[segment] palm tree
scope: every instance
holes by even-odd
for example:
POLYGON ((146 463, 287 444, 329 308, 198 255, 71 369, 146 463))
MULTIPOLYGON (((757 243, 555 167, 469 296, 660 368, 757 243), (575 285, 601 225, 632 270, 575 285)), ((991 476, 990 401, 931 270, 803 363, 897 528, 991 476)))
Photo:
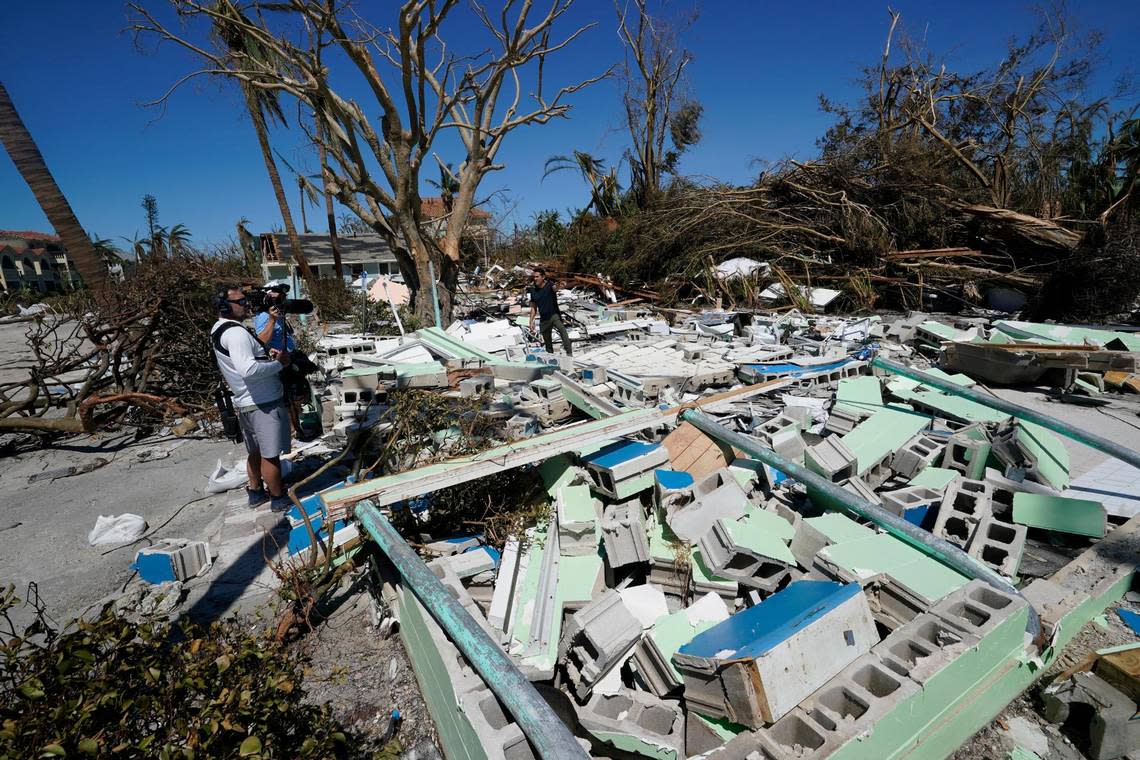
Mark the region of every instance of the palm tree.
POLYGON ((582 151, 574 150, 572 157, 560 155, 552 157, 546 161, 543 179, 556 171, 576 169, 582 177, 591 186, 591 201, 583 211, 589 211, 592 207, 599 216, 611 217, 618 211, 618 198, 620 191, 616 175, 616 167, 606 171, 605 161, 582 151))
POLYGON ((427 184, 439 190, 441 198, 445 210, 449 215, 453 209, 454 194, 460 190, 460 183, 453 170, 451 163, 444 164, 440 158, 436 156, 440 172, 440 178, 438 182, 428 179, 427 184))
MULTIPOLYGON (((302 249, 302 245, 293 221, 281 179, 268 137, 268 123, 272 122, 284 125, 286 121, 276 93, 255 87, 243 80, 238 80, 256 133, 264 164, 280 210, 294 260, 302 277, 309 283, 313 277, 302 249)), ((237 65, 247 69, 250 65, 270 66, 269 54, 260 44, 244 35, 238 22, 245 20, 241 10, 230 0, 219 0, 216 7, 221 13, 228 14, 234 23, 228 23, 223 16, 215 17, 213 35, 238 61, 237 65)))
POLYGON ((172 257, 177 257, 186 251, 189 247, 191 237, 191 233, 185 225, 181 224, 175 224, 166 234, 166 243, 172 257))
POLYGON ((31 189, 45 215, 58 234, 87 287, 96 292, 100 291, 108 281, 107 270, 47 166, 30 133, 20 117, 4 85, 0 81, 0 140, 23 179, 31 189))
POLYGON ((323 130, 320 121, 314 112, 317 130, 316 129, 318 151, 327 220, 327 224, 334 261, 334 268, 337 278, 343 280, 344 276, 343 267, 334 213, 333 195, 329 188, 330 174, 327 159, 327 151, 325 141, 329 136, 328 130, 323 130))

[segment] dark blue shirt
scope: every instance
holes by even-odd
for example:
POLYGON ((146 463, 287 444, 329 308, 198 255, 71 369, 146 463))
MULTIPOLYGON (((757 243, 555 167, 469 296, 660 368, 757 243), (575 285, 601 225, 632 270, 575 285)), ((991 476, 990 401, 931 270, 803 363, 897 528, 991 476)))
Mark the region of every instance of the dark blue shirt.
POLYGON ((532 287, 528 288, 527 292, 530 298, 531 304, 537 307, 538 312, 541 319, 546 319, 560 313, 559 311, 556 292, 552 284, 548 279, 542 287, 532 287))

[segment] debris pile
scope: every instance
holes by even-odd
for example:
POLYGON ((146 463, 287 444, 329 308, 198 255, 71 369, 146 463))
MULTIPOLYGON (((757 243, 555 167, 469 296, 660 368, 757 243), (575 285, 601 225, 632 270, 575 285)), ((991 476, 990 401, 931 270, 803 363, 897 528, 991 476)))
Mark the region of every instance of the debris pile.
MULTIPOLYGON (((785 312, 666 313, 643 305, 603 306, 578 290, 561 293, 576 355, 552 355, 528 345, 527 319, 520 306, 500 303, 494 319, 427 328, 399 338, 332 336, 323 341, 322 365, 334 371, 320 409, 331 435, 385 422, 387 400, 406 387, 481 403, 480 414, 502 423, 503 443, 483 452, 336 486, 301 502, 321 538, 331 521, 336 551, 358 547, 362 530, 351 521, 354 506, 366 503, 393 516, 413 514, 425 525, 435 492, 516 468, 534 468, 551 506, 548 512, 495 547, 479 532, 414 537, 434 574, 528 679, 563 692, 578 732, 598 752, 682 758, 722 748, 722 757, 782 757, 887 756, 908 737, 928 729, 974 683, 962 674, 988 673, 1001 663, 1032 659, 1042 642, 1063 642, 1059 616, 1043 613, 1041 583, 1140 506, 1078 498, 1065 444, 1043 426, 873 365, 874 356, 901 360, 943 383, 978 388, 978 381, 1025 382, 1027 367, 1065 395, 1095 396, 1110 389, 1109 375, 1135 372, 1132 335, 980 318, 947 321, 922 314, 844 318, 785 312), (813 476, 796 478, 682 419, 681 411, 693 407, 813 476), (966 575, 939 558, 941 550, 904 537, 890 518, 939 538, 975 570, 966 575), (1050 547, 1051 562, 1023 562, 1030 546, 1050 547), (889 516, 869 519, 845 507, 848 499, 889 516)), ((490 756, 530 757, 526 738, 423 605, 397 582, 385 587, 383 626, 398 624, 442 735, 471 731, 490 756)), ((311 539, 296 509, 290 551, 307 551, 311 539)))

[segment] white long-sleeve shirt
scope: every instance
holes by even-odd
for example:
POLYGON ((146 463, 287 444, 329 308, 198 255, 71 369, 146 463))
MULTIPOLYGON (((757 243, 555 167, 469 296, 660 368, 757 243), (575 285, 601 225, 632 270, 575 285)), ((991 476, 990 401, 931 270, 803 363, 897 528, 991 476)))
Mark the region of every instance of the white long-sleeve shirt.
POLYGON ((234 407, 245 407, 273 402, 282 399, 284 394, 279 374, 283 368, 279 361, 269 359, 265 349, 241 323, 230 319, 219 319, 211 329, 211 335, 226 323, 238 324, 239 328, 229 328, 220 336, 220 343, 230 353, 228 357, 216 351, 215 356, 220 370, 233 395, 234 407))

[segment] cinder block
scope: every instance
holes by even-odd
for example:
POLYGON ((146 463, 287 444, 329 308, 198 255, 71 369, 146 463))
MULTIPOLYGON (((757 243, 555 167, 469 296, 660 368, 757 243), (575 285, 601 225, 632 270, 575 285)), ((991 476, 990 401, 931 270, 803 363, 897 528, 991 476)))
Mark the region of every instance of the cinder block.
POLYGON ((957 628, 973 635, 994 646, 978 651, 975 655, 979 672, 998 663, 1025 642, 1025 626, 1028 616, 1026 600, 996 589, 979 580, 974 580, 943 598, 931 608, 930 612, 957 628))
POLYGON ((685 680, 686 701, 695 704, 702 714, 719 717, 753 728, 772 723, 793 710, 797 704, 877 643, 878 636, 866 599, 857 583, 844 585, 828 581, 799 580, 760 603, 742 611, 695 637, 674 655, 674 662, 685 680))
POLYGON ((596 694, 582 707, 577 708, 579 720, 583 727, 601 741, 621 750, 651 757, 668 757, 671 750, 673 758, 685 757, 684 728, 684 714, 676 703, 664 701, 644 692, 624 690, 617 695, 596 694))
POLYGON ((970 544, 968 553, 1003 575, 1010 578, 1015 578, 1024 552, 1027 530, 1025 526, 990 518, 979 526, 970 544))
POLYGON ((667 513, 676 507, 692 500, 695 481, 691 473, 660 468, 654 471, 654 486, 655 506, 663 513, 667 513))
POLYGON ((960 472, 967 478, 976 480, 984 477, 987 461, 993 448, 988 438, 977 439, 972 433, 976 430, 980 430, 982 436, 986 436, 984 427, 977 425, 960 430, 948 438, 940 466, 960 472))
POLYGON ((1091 713, 1091 718, 1081 717, 1082 726, 1087 719, 1090 752, 1089 756, 1095 760, 1109 760, 1131 754, 1140 744, 1140 720, 1135 720, 1136 702, 1094 673, 1081 672, 1060 683, 1050 685, 1044 692, 1044 717, 1052 723, 1061 724, 1070 718, 1074 706, 1081 706, 1086 713, 1091 713))
POLYGON ((872 504, 878 505, 882 503, 882 499, 868 483, 864 478, 866 476, 856 476, 846 479, 840 483, 841 487, 853 493, 860 498, 872 504))
POLYGON ((506 425, 507 431, 513 439, 521 439, 530 437, 537 434, 539 430, 539 422, 535 417, 527 414, 516 414, 507 420, 506 425))
POLYGON ((644 513, 639 499, 632 499, 622 504, 610 505, 605 508, 601 525, 603 542, 606 550, 606 560, 612 568, 623 567, 627 565, 649 561, 649 548, 644 513))
POLYGON ((494 387, 494 376, 489 375, 478 375, 464 379, 459 382, 459 388, 461 396, 466 398, 478 396, 491 393, 494 387))
POLYGON ((137 571, 142 579, 150 583, 155 584, 171 581, 187 581, 196 576, 211 565, 209 544, 202 541, 191 541, 184 539, 164 539, 137 552, 132 568, 137 571))
POLYGON ((596 490, 613 499, 620 500, 628 499, 637 493, 653 486, 653 471, 668 462, 668 454, 664 446, 632 440, 620 440, 603 448, 597 452, 582 458, 596 490))
POLYGON ((881 493, 882 506, 898 516, 902 517, 913 524, 921 526, 925 521, 931 509, 937 509, 945 496, 942 491, 922 486, 908 486, 903 488, 881 493))
POLYGON ((609 589, 573 615, 567 624, 559 648, 559 654, 564 663, 567 675, 579 699, 586 699, 593 687, 640 640, 643 630, 642 625, 631 613, 615 590, 609 589))
POLYGON ((942 453, 944 445, 923 433, 919 433, 912 438, 900 449, 896 453, 891 464, 892 470, 898 475, 906 480, 910 480, 926 467, 933 464, 942 453))
POLYGON ((952 626, 940 617, 929 613, 922 613, 898 628, 876 645, 872 650, 886 666, 899 675, 907 677, 924 686, 963 654, 976 646, 979 641, 977 636, 952 626))
MULTIPOLYGON (((791 568, 788 562, 764 553, 760 547, 746 545, 731 531, 734 526, 723 520, 716 520, 711 528, 698 540, 698 546, 710 569, 717 575, 735 580, 742 584, 768 592, 773 592, 787 580, 791 568)), ((780 542, 780 547, 787 553, 787 547, 780 542)))
POLYGON ((694 501, 677 509, 667 516, 668 525, 678 538, 691 543, 696 542, 716 519, 735 519, 741 517, 749 503, 746 494, 730 471, 725 467, 708 475, 693 486, 694 501))
POLYGON ((478 736, 480 746, 488 758, 502 758, 502 760, 537 760, 538 756, 531 747, 519 725, 512 720, 494 694, 485 685, 475 690, 459 695, 459 710, 463 713, 478 736))
POLYGON ((819 516, 802 519, 795 527, 796 532, 791 541, 789 549, 799 565, 810 570, 814 565, 816 554, 823 548, 839 541, 850 540, 874 535, 874 531, 858 523, 844 514, 831 512, 819 516))
POLYGON ((811 470, 834 482, 840 482, 856 475, 858 466, 856 454, 837 436, 833 435, 824 439, 815 445, 807 448, 804 453, 804 463, 811 470))
POLYGON ((864 419, 870 415, 863 415, 855 411, 849 410, 837 409, 833 408, 830 412, 827 420, 824 425, 824 430, 836 436, 848 433, 852 430, 864 419))
POLYGON ((990 500, 990 485, 984 481, 959 478, 947 487, 933 530, 934 535, 941 537, 964 549, 968 548, 978 528, 983 522, 992 519, 992 508, 990 500))

